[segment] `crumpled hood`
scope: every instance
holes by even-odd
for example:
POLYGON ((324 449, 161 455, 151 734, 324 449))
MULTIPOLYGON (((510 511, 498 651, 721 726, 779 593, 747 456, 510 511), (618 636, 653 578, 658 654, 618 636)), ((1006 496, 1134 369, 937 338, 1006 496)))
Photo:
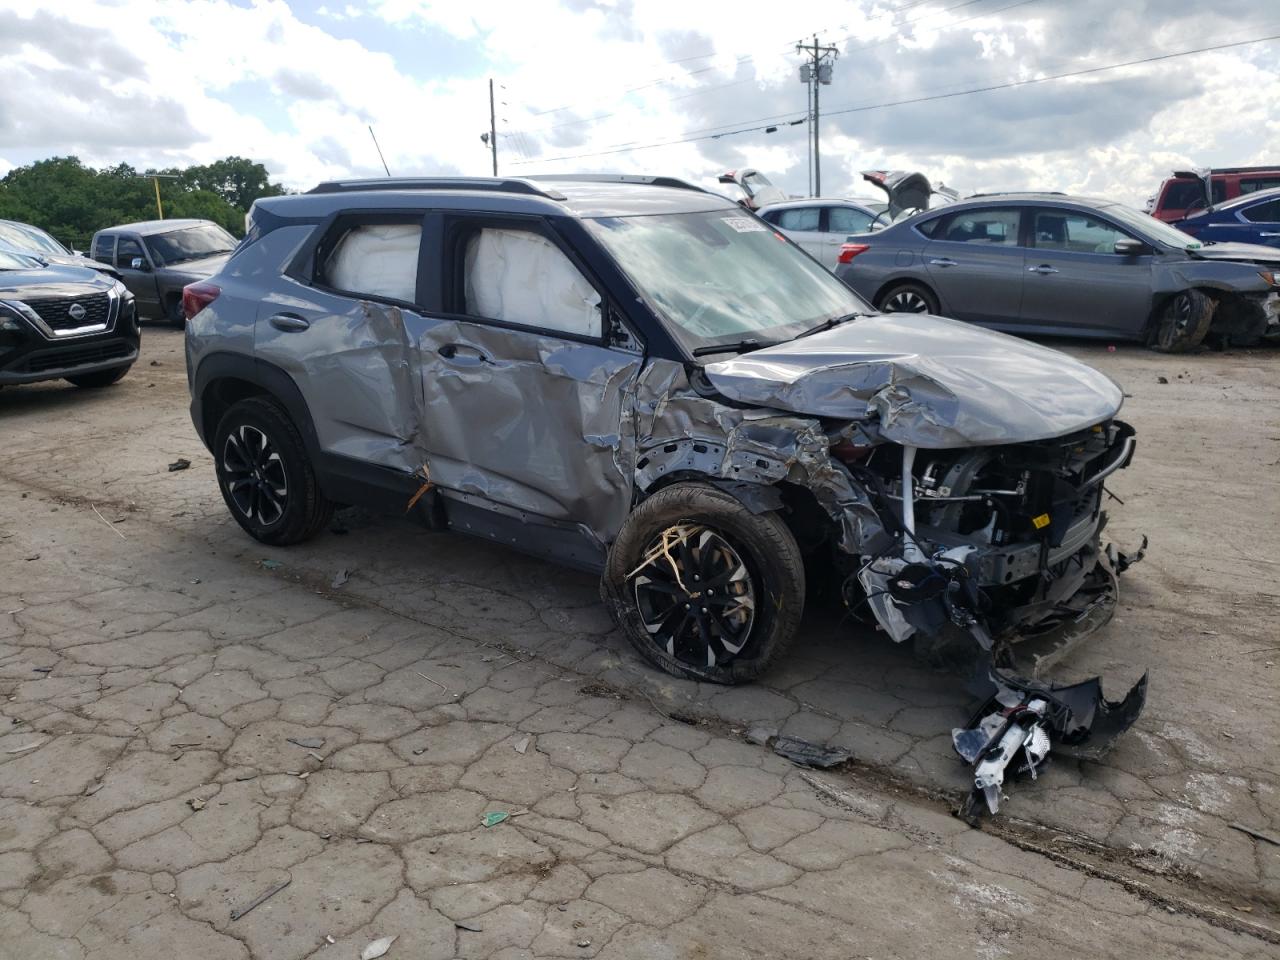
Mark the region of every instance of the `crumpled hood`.
POLYGON ((945 448, 1033 441, 1064 435, 1114 417, 1123 402, 1122 391, 1110 378, 1058 351, 953 320, 924 315, 892 313, 859 318, 824 332, 704 366, 705 374, 718 391, 735 401, 820 417, 869 421, 866 431, 885 440, 924 448, 945 448))
POLYGON ((1229 260, 1252 262, 1259 261, 1280 264, 1280 249, 1259 244, 1225 242, 1221 243, 1216 242, 1188 251, 1188 255, 1194 259, 1229 260))

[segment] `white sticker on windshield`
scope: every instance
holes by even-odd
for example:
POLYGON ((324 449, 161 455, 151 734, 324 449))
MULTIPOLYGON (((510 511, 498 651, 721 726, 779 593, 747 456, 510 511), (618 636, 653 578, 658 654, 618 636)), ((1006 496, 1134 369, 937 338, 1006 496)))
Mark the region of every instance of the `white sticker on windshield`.
POLYGON ((767 232, 767 227, 759 221, 745 217, 726 217, 720 219, 737 232, 741 233, 754 232, 767 232))

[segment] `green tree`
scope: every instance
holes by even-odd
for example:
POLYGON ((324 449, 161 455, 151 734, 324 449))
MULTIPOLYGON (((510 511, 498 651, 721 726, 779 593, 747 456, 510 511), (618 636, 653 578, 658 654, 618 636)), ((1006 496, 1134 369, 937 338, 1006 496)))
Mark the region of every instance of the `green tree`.
POLYGON ((28 222, 48 231, 67 246, 86 251, 93 233, 102 228, 156 218, 155 189, 147 173, 158 172, 175 175, 176 179, 160 179, 160 191, 166 217, 188 217, 213 220, 237 236, 243 235, 245 213, 257 198, 285 193, 280 184, 272 183, 264 165, 243 158, 229 157, 210 164, 141 173, 128 164, 96 169, 85 166, 76 156, 55 157, 13 169, 0 180, 0 218, 28 222))

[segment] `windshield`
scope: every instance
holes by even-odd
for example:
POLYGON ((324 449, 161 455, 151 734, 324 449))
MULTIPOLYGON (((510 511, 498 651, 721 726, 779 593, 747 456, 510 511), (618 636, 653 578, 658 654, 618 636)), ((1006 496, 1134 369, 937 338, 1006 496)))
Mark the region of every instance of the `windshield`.
POLYGON ((148 237, 144 239, 156 267, 173 264, 231 251, 235 248, 237 241, 225 230, 214 224, 204 224, 148 237))
POLYGON ((1106 214, 1165 246, 1180 250, 1201 248, 1202 243, 1193 237, 1162 221, 1121 204, 1115 204, 1102 208, 1106 214))
POLYGON ((47 253, 57 255, 65 255, 69 252, 52 237, 38 228, 23 224, 0 222, 0 248, 24 252, 47 253))
POLYGON ((764 343, 790 339, 822 322, 856 313, 871 312, 871 308, 839 280, 762 221, 729 208, 708 212, 603 218, 583 221, 626 273, 652 308, 667 320, 676 337, 688 350, 751 339, 764 343))
POLYGON ((32 257, 9 251, 0 250, 0 270, 29 270, 43 266, 40 261, 32 257))

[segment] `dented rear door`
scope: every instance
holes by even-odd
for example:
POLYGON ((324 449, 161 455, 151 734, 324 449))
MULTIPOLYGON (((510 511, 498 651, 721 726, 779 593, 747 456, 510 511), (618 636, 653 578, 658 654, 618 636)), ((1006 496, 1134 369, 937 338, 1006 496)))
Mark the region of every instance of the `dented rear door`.
POLYGON ((344 215, 325 227, 313 250, 273 288, 260 305, 255 332, 256 357, 285 371, 304 395, 329 472, 371 466, 412 473, 422 465, 421 426, 421 387, 417 372, 416 343, 430 323, 422 307, 422 214, 381 213, 344 215))

